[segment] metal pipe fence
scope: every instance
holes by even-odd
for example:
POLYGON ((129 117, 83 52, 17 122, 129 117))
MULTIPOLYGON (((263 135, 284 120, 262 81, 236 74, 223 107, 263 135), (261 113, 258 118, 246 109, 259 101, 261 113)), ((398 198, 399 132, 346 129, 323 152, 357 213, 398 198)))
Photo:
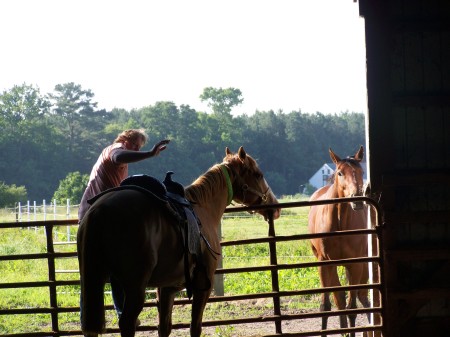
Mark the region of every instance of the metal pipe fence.
MULTIPOLYGON (((253 244, 257 243, 269 245, 270 263, 266 265, 249 267, 221 268, 217 269, 216 274, 221 275, 235 273, 248 273, 264 271, 271 273, 271 291, 267 292, 241 295, 219 296, 211 296, 208 303, 214 303, 261 299, 271 299, 272 304, 271 313, 263 316, 247 317, 235 317, 231 319, 205 320, 202 326, 211 327, 266 322, 272 322, 274 327, 274 335, 307 336, 319 336, 325 332, 319 330, 313 331, 283 332, 283 322, 328 316, 337 316, 350 313, 357 314, 370 314, 377 318, 373 324, 351 328, 326 330, 327 335, 354 332, 361 332, 376 336, 380 336, 383 330, 383 281, 382 266, 383 262, 380 254, 382 250, 381 227, 378 223, 380 211, 378 204, 370 198, 362 197, 346 198, 345 202, 354 201, 363 201, 374 208, 376 216, 376 222, 373 228, 333 233, 292 235, 276 236, 273 218, 268 220, 269 228, 267 237, 220 242, 222 247, 253 244), (277 244, 283 242, 306 240, 318 237, 333 236, 360 235, 362 234, 376 238, 375 254, 369 253, 369 256, 343 260, 329 261, 322 261, 282 264, 278 263, 277 250, 277 244), (341 265, 345 263, 360 263, 365 261, 373 266, 374 274, 378 278, 366 284, 326 288, 300 289, 292 291, 281 291, 279 285, 280 277, 279 272, 283 270, 315 267, 328 264, 341 265), (326 312, 311 312, 291 314, 283 312, 281 308, 281 299, 289 297, 313 295, 340 290, 358 290, 365 289, 370 290, 375 304, 370 308, 361 308, 349 310, 337 310, 326 312)), ((29 260, 47 260, 48 276, 47 280, 36 280, 20 282, 10 282, 0 283, 0 289, 48 288, 49 306, 20 308, 0 308, 0 315, 30 315, 45 314, 50 316, 50 330, 43 332, 32 332, 8 334, 3 335, 8 337, 59 336, 82 336, 80 329, 71 330, 61 327, 60 320, 60 314, 79 312, 79 307, 69 307, 60 303, 58 296, 57 288, 64 286, 79 286, 79 279, 67 280, 58 280, 56 276, 58 272, 56 266, 58 259, 77 258, 76 251, 55 252, 54 232, 56 228, 63 226, 73 227, 78 225, 78 221, 74 219, 70 220, 56 220, 13 223, 0 223, 0 230, 8 228, 22 228, 30 225, 40 228, 44 228, 46 235, 46 252, 9 255, 0 255, 0 261, 29 260)), ((306 207, 316 204, 341 203, 342 199, 296 202, 250 207, 235 207, 227 209, 225 213, 246 212, 269 208, 283 208, 306 207)), ((157 331, 157 325, 145 325, 138 327, 137 331, 157 331)), ((173 329, 189 329, 189 322, 182 322, 173 324, 173 329)), ((175 306, 183 306, 192 303, 186 298, 180 298, 175 301, 175 306)), ((156 300, 150 300, 145 303, 144 308, 157 308, 156 300)), ((107 328, 107 333, 119 333, 118 328, 107 328)), ((106 310, 113 310, 113 305, 107 305, 106 310)))

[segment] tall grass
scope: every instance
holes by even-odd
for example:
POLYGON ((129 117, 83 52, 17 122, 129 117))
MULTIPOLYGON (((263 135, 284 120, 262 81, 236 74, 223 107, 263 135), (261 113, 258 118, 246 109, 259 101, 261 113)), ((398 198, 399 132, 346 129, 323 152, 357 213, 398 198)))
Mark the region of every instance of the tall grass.
MULTIPOLYGON (((269 244, 265 243, 223 247, 223 268, 262 266, 270 264, 269 244)), ((224 218, 222 224, 222 240, 226 241, 264 237, 268 236, 268 224, 260 217, 256 215, 241 218, 230 216, 224 218)), ((224 283, 225 293, 230 294, 247 294, 271 291, 271 272, 248 272, 250 273, 226 274, 224 283)), ((279 271, 279 286, 281 291, 286 291, 317 287, 319 285, 317 272, 316 268, 306 268, 302 269, 288 269, 279 271)), ((307 208, 300 208, 296 209, 284 209, 281 218, 275 221, 275 235, 288 235, 303 234, 307 232, 307 208)), ((277 263, 286 264, 305 262, 314 260, 309 242, 304 241, 277 242, 277 263)))

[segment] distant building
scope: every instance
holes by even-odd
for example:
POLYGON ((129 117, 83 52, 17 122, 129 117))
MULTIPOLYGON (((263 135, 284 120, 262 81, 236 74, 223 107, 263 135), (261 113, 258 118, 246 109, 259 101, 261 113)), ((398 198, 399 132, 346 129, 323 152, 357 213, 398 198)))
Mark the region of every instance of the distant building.
MULTIPOLYGON (((334 173, 334 172, 336 165, 333 163, 325 163, 322 167, 318 169, 314 175, 309 179, 308 183, 317 189, 326 185, 329 183, 329 179, 334 173)), ((366 164, 367 163, 364 162, 360 163, 364 171, 364 177, 363 175, 364 183, 365 183, 367 179, 366 168, 366 164)))

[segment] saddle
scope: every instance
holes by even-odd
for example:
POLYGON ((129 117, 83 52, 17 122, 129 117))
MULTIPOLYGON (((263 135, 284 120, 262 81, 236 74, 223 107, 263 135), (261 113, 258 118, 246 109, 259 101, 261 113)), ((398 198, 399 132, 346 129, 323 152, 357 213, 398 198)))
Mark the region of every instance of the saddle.
POLYGON ((124 179, 118 187, 112 188, 105 191, 88 200, 88 203, 92 205, 98 198, 107 193, 114 191, 127 189, 138 190, 154 201, 158 202, 162 206, 167 208, 180 224, 185 254, 185 269, 186 289, 189 299, 192 295, 192 291, 194 287, 199 290, 208 290, 212 284, 206 275, 206 270, 203 263, 200 240, 203 239, 209 248, 210 246, 206 239, 200 231, 201 225, 200 221, 197 217, 190 202, 186 199, 183 185, 172 180, 173 171, 166 172, 165 180, 162 182, 155 178, 144 174, 130 176, 124 179), (189 267, 188 252, 193 257, 195 264, 192 279, 190 274, 189 267))

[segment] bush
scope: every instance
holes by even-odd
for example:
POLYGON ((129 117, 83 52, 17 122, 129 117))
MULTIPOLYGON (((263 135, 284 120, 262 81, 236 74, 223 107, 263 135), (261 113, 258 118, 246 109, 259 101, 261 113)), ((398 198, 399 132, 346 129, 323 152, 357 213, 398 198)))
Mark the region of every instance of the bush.
POLYGON ((25 202, 27 199, 27 192, 24 186, 17 186, 14 184, 10 185, 6 185, 4 182, 0 182, 0 207, 14 207, 16 202, 25 202))
POLYGON ((66 178, 60 181, 58 189, 56 190, 52 199, 56 199, 58 203, 63 204, 65 203, 68 198, 72 204, 78 204, 81 199, 87 184, 89 180, 89 176, 86 174, 82 175, 77 170, 76 172, 72 172, 67 175, 66 178))

